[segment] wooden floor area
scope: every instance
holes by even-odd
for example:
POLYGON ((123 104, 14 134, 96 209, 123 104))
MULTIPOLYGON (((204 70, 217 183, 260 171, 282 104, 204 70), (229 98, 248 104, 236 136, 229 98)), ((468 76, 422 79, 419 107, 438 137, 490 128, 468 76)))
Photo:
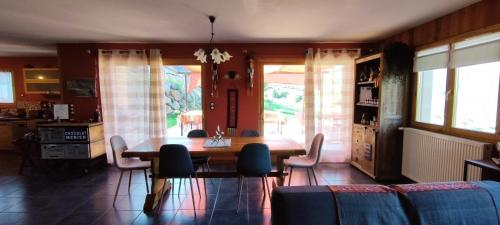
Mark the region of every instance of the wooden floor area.
MULTIPOLYGON (((127 191, 128 179, 124 179, 117 199, 116 208, 112 207, 113 198, 119 175, 119 171, 112 167, 103 167, 92 170, 87 174, 73 173, 71 169, 66 167, 56 168, 65 171, 51 171, 50 175, 31 175, 30 170, 26 168, 25 175, 21 176, 17 174, 20 161, 19 156, 8 153, 0 153, 0 225, 40 224, 49 225, 53 224, 74 225, 95 224, 99 225, 118 224, 211 224, 215 225, 248 224, 256 225, 263 224, 271 224, 271 216, 269 198, 263 198, 262 186, 259 178, 250 178, 243 190, 240 212, 236 215, 237 193, 237 178, 219 178, 207 179, 207 196, 204 191, 203 183, 200 178, 201 197, 200 198, 195 187, 195 197, 197 217, 195 219, 188 182, 179 187, 179 181, 176 179, 174 195, 167 196, 159 216, 143 214, 142 209, 146 189, 143 174, 139 172, 133 175, 131 190, 127 191)), ((372 179, 347 164, 322 164, 316 169, 319 184, 354 184, 375 183, 372 179)), ((307 175, 305 170, 295 169, 293 173, 292 185, 307 185, 307 175)), ((229 164, 223 165, 212 165, 212 170, 219 171, 235 170, 234 165, 229 164)))

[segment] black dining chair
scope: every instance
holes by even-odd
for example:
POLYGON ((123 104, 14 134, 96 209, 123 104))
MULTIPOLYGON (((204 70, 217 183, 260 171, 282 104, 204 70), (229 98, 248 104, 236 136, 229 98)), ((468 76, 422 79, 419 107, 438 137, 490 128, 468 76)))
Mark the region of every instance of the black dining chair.
POLYGON ((260 135, 260 133, 258 131, 249 129, 246 129, 242 131, 240 135, 242 137, 259 137, 260 135))
MULTIPOLYGON (((167 178, 189 178, 193 207, 195 211, 195 206, 194 193, 192 183, 192 179, 194 176, 198 188, 198 192, 200 192, 199 183, 198 185, 196 170, 197 168, 193 164, 189 153, 187 149, 184 145, 174 144, 167 144, 160 147, 159 164, 159 178, 165 179, 163 189, 166 185, 167 178)), ((158 206, 158 213, 163 203, 163 194, 160 198, 160 202, 158 206)), ((171 190, 173 193, 173 185, 171 190)), ((165 192, 162 189, 161 193, 165 192)))
MULTIPOLYGON (((205 172, 205 168, 208 172, 210 172, 210 168, 208 163, 210 158, 208 157, 192 157, 193 164, 202 168, 202 172, 205 172)), ((204 130, 196 129, 188 132, 187 137, 190 138, 205 138, 209 137, 208 132, 204 130)), ((205 178, 203 178, 204 186, 205 194, 206 192, 206 182, 205 178)), ((180 189, 180 184, 179 186, 179 191, 180 189)))
POLYGON ((238 203, 237 208, 238 213, 241 199, 241 193, 245 177, 261 177, 264 193, 264 198, 266 194, 266 186, 267 188, 267 192, 270 198, 271 196, 270 191, 267 179, 267 175, 271 172, 272 167, 270 153, 268 146, 266 144, 256 143, 251 143, 243 146, 243 147, 238 157, 237 164, 237 172, 239 176, 238 203))

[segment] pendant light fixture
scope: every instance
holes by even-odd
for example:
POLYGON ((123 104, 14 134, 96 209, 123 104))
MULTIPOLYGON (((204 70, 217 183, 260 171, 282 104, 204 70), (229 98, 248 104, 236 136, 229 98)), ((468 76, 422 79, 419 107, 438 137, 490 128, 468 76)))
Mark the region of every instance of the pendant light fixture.
POLYGON ((210 52, 211 61, 215 64, 219 64, 223 62, 229 61, 232 56, 226 51, 222 52, 218 50, 218 49, 214 47, 213 38, 214 40, 214 28, 215 16, 209 16, 209 20, 211 24, 211 37, 210 39, 208 51, 205 51, 205 49, 201 48, 194 52, 194 56, 196 56, 196 59, 202 63, 207 63, 207 52, 210 52))

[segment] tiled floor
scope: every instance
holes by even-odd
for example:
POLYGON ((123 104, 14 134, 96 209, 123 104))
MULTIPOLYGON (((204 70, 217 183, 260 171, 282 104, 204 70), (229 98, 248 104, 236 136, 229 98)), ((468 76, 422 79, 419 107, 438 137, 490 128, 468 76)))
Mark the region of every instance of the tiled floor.
MULTIPOLYGON (((39 175, 33 176, 28 175, 22 176, 17 176, 18 157, 0 155, 0 225, 21 224, 37 224, 44 225, 57 224, 66 225, 95 224, 99 225, 116 224, 199 224, 227 225, 234 224, 271 224, 271 216, 269 198, 263 197, 262 186, 259 178, 249 178, 244 186, 239 213, 236 213, 237 203, 237 179, 207 179, 207 194, 205 195, 202 181, 200 178, 201 198, 195 188, 196 217, 195 218, 188 182, 179 187, 179 180, 175 181, 174 195, 169 194, 166 198, 159 215, 147 215, 142 210, 146 190, 143 173, 139 172, 134 173, 130 195, 127 190, 128 181, 124 178, 115 209, 112 205, 113 197, 119 175, 119 171, 111 167, 97 169, 84 176, 69 176, 61 177, 56 175, 48 176, 39 175)), ((346 164, 322 164, 316 169, 319 184, 374 183, 370 178, 346 164)), ((307 175, 304 170, 297 169, 293 171, 292 185, 307 185, 307 175)), ((212 165, 212 170, 232 170, 235 166, 227 165, 212 165)))

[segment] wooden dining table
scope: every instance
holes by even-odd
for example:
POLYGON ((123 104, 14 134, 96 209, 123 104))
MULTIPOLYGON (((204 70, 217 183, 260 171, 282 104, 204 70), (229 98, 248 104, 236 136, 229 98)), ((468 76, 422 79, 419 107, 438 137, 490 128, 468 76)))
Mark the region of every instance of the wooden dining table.
MULTIPOLYGON (((260 143, 267 144, 270 150, 271 156, 276 159, 276 170, 271 172, 268 176, 277 178, 277 185, 283 185, 286 174, 283 161, 291 156, 303 155, 306 154, 305 148, 289 138, 283 137, 231 137, 231 145, 227 147, 205 148, 204 144, 209 138, 164 137, 166 138, 151 138, 122 153, 122 157, 138 157, 142 159, 151 161, 152 183, 150 193, 147 194, 143 209, 147 212, 151 212, 158 204, 160 196, 170 189, 170 183, 159 177, 159 150, 162 145, 169 144, 181 144, 186 146, 191 156, 207 156, 211 157, 218 156, 237 156, 245 144, 252 143, 260 143)), ((206 172, 198 173, 198 178, 212 178, 237 177, 236 171, 230 172, 206 172)))

